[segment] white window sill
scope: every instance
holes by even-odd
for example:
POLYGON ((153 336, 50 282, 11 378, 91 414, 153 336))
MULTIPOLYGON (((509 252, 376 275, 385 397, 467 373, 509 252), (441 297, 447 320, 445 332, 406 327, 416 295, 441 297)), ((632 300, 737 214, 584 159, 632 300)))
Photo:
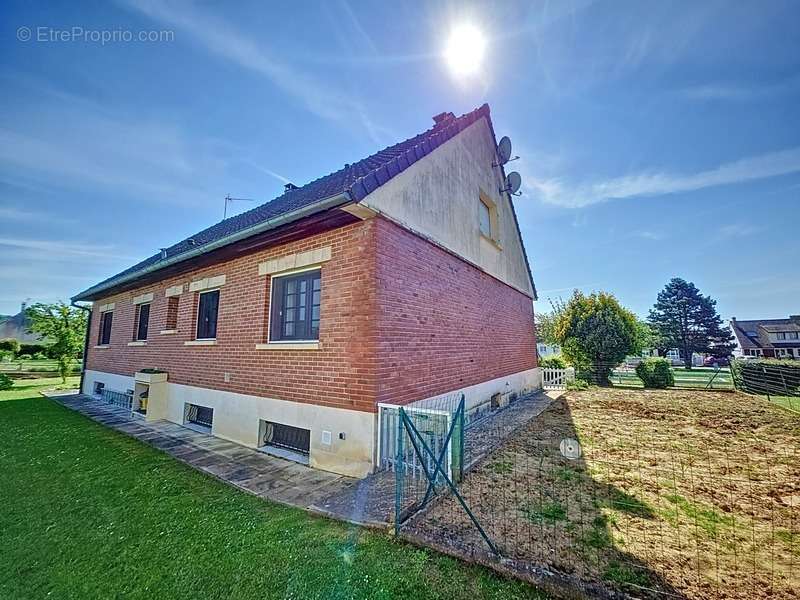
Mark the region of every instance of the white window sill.
POLYGON ((169 329, 167 330, 162 330, 158 333, 161 335, 175 334, 179 331, 176 329, 169 329))
POLYGON ((275 342, 256 344, 256 350, 318 350, 322 347, 318 341, 309 341, 307 342, 275 342))
POLYGON ((136 341, 132 341, 127 344, 129 346, 146 346, 147 342, 143 340, 138 340, 136 341))
POLYGON ((110 347, 110 345, 96 345, 92 348, 97 349, 106 349, 110 347))
POLYGON ((217 344, 217 339, 202 339, 200 340, 195 340, 185 341, 183 345, 190 346, 212 346, 217 344))

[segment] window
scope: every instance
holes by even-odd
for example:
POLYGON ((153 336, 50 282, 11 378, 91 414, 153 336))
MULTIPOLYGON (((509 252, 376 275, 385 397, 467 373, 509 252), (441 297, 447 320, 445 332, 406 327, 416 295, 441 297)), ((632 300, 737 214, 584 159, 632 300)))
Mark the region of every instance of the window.
POLYGON ((787 339, 797 340, 799 336, 798 337, 798 332, 788 332, 787 335, 788 336, 787 339))
POLYGON ((150 304, 140 304, 136 306, 135 325, 135 341, 143 341, 147 339, 149 322, 150 304))
POLYGON ((95 381, 94 383, 94 387, 93 391, 95 396, 102 396, 105 385, 104 382, 95 381))
POLYGON ((105 345, 109 345, 113 318, 113 311, 102 312, 100 316, 100 323, 98 341, 98 345, 104 346, 105 345))
POLYGON ((261 446, 274 446, 280 448, 284 448, 307 456, 310 451, 310 430, 295 427, 284 424, 272 422, 261 421, 261 446))
POLYGON ((213 426, 213 410, 214 409, 193 404, 186 404, 186 414, 185 418, 186 422, 200 427, 210 431, 213 426))
POLYGON ((481 234, 492 239, 491 214, 491 208, 481 199, 479 203, 479 216, 480 230, 481 234))
POLYGON ((165 330, 176 330, 177 328, 178 315, 179 297, 177 296, 173 296, 168 298, 167 312, 165 330))
POLYGON ((786 333, 784 332, 778 332, 776 335, 778 340, 785 340, 786 338, 786 333))
POLYGON ((199 296, 196 339, 200 340, 205 339, 215 339, 217 332, 217 322, 220 290, 212 290, 214 291, 202 292, 199 296))
POLYGON ((270 325, 270 341, 314 341, 319 339, 320 308, 321 300, 321 271, 318 269, 293 275, 272 278, 272 293, 270 325))

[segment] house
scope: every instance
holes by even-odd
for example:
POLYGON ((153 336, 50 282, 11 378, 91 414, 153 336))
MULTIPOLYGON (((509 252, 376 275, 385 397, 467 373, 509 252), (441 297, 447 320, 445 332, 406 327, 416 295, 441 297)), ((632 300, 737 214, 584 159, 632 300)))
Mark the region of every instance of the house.
POLYGON ((0 339, 15 339, 22 343, 38 343, 42 341, 41 336, 35 333, 28 332, 29 321, 26 315, 27 303, 23 302, 20 309, 20 312, 15 315, 9 316, 0 316, 0 339))
POLYGON ((262 206, 222 221, 77 294, 72 301, 92 302, 82 392, 104 398, 128 397, 134 412, 149 420, 164 419, 341 474, 364 477, 377 462, 378 403, 404 405, 462 391, 471 407, 499 393, 517 393, 541 387, 533 322, 533 303, 536 293, 511 198, 506 191, 488 104, 459 117, 447 112, 436 116, 431 129, 300 187, 288 184, 283 194, 262 206))
POLYGON ((746 356, 769 357, 781 359, 800 359, 800 315, 792 315, 787 319, 769 319, 740 321, 733 317, 729 323, 736 339, 736 347, 733 353, 736 357, 746 356))

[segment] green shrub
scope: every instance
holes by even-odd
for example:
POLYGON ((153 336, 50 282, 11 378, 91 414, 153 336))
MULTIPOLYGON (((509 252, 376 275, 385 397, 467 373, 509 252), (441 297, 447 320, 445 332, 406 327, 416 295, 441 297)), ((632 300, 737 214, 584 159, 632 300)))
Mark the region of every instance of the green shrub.
POLYGON ((589 389, 589 383, 585 380, 580 378, 576 378, 576 379, 568 381, 565 388, 569 391, 581 391, 589 389))
POLYGON ((34 354, 33 355, 33 359, 38 360, 46 360, 48 357, 42 352, 38 352, 34 354))
POLYGON ((50 358, 47 347, 43 344, 33 343, 21 343, 17 352, 18 354, 33 355, 40 353, 44 353, 46 357, 50 358))
POLYGON ((12 388, 14 384, 14 380, 4 373, 0 373, 0 391, 8 390, 12 388))
POLYGON ((546 357, 539 359, 539 366, 543 368, 554 368, 563 369, 567 367, 565 360, 559 355, 553 355, 555 356, 546 357))
POLYGON ((31 360, 32 358, 33 357, 29 354, 20 354, 16 357, 20 360, 31 360))
POLYGON ((15 355, 20 352, 20 344, 18 340, 10 338, 0 340, 0 351, 10 352, 15 355))
POLYGON ((648 358, 639 363, 636 368, 636 374, 642 381, 645 388, 663 389, 669 387, 673 387, 675 384, 673 372, 669 361, 663 358, 648 358))
POLYGON ((734 360, 731 364, 731 370, 735 386, 739 390, 755 394, 790 395, 800 395, 800 361, 768 359, 753 359, 751 360, 734 360))

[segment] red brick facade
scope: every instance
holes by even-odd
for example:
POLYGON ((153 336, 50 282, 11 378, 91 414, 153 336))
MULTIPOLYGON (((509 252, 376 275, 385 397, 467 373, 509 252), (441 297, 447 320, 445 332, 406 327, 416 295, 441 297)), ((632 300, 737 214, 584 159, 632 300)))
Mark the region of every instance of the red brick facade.
POLYGON ((435 245, 386 220, 376 218, 378 296, 378 401, 403 404, 537 367, 532 299, 435 245))
POLYGON ((408 402, 535 367, 536 356, 531 299, 454 256, 380 217, 258 252, 94 302, 87 369, 130 376, 145 367, 168 370, 169 382, 339 408, 374 411, 376 401, 408 402), (274 258, 327 246, 332 248, 332 258, 322 265, 320 350, 257 350, 255 345, 266 342, 270 292, 268 276, 258 276, 258 264, 274 258), (226 282, 221 286, 216 346, 184 345, 194 337, 198 292, 184 291, 179 300, 177 334, 159 334, 167 327, 167 288, 196 280, 225 274, 226 282), (128 346, 134 338, 135 296, 153 292, 147 345, 128 346), (115 302, 110 347, 98 349, 99 306, 115 302))
POLYGON ((369 285, 374 273, 373 223, 361 222, 284 245, 257 252, 182 276, 95 302, 87 364, 88 369, 131 376, 142 368, 155 367, 169 371, 169 382, 266 397, 366 411, 374 410, 376 372, 373 336, 375 304, 374 286, 369 285), (256 350, 256 344, 266 342, 269 298, 269 276, 258 276, 258 264, 269 259, 331 245, 333 258, 322 266, 320 350, 256 350), (163 335, 158 332, 166 328, 168 298, 164 297, 167 288, 192 281, 223 274, 227 277, 220 293, 216 346, 188 346, 183 343, 194 338, 198 293, 184 291, 179 300, 177 334, 163 335), (128 346, 134 335, 134 297, 153 291, 147 346, 128 346), (115 302, 110 348, 96 348, 99 330, 98 307, 109 302, 115 302), (230 382, 225 382, 225 373, 229 373, 230 382))

